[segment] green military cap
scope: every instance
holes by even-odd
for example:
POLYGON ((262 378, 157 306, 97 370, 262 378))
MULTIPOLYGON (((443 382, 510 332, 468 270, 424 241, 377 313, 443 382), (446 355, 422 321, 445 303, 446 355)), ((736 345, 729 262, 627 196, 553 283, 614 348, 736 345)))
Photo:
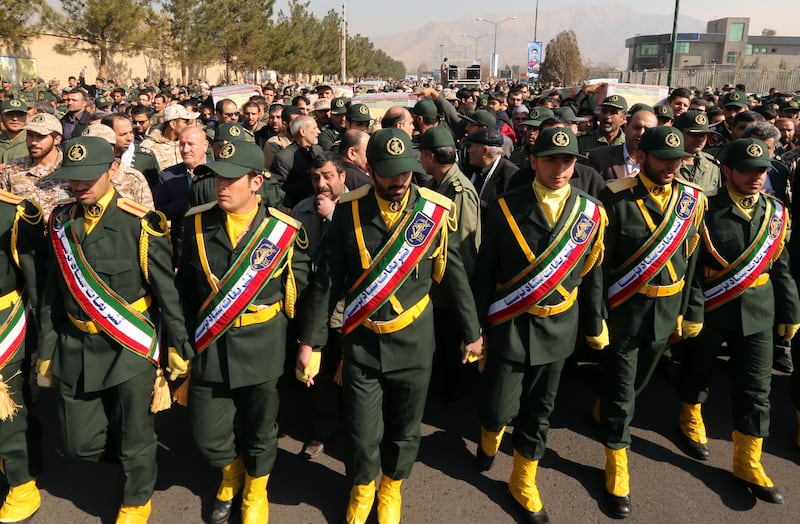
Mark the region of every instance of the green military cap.
POLYGON ((797 101, 793 100, 788 100, 779 105, 779 109, 782 111, 800 111, 800 105, 797 101))
POLYGON ((554 110, 544 107, 535 107, 530 111, 528 119, 527 119, 522 122, 522 125, 530 126, 535 127, 540 127, 542 123, 546 120, 555 116, 554 110))
POLYGON ((686 133, 707 133, 710 131, 708 118, 705 112, 696 110, 688 110, 677 118, 673 124, 674 127, 686 133))
POLYGON ((673 159, 687 157, 692 155, 684 151, 682 138, 680 133, 676 133, 672 127, 662 126, 646 129, 642 136, 639 145, 639 149, 652 155, 660 159, 673 159))
POLYGON ((23 78, 23 82, 27 83, 28 82, 35 82, 36 80, 35 78, 30 76, 27 76, 23 78))
POLYGON ((671 106, 667 105, 657 105, 652 108, 654 113, 657 117, 673 119, 675 118, 673 110, 671 106))
POLYGON ((213 142, 255 142, 253 133, 244 128, 241 124, 229 122, 230 123, 223 123, 216 127, 213 139, 213 142))
POLYGON ((574 123, 588 122, 590 119, 583 117, 578 117, 570 106, 564 106, 555 110, 554 113, 561 118, 569 122, 574 123))
POLYGON ((454 147, 455 143, 453 135, 448 129, 440 125, 430 127, 421 137, 420 142, 420 149, 430 150, 442 147, 454 147))
POLYGON ((641 110, 645 110, 650 112, 656 114, 654 108, 647 104, 639 102, 641 103, 637 103, 630 107, 628 114, 630 116, 634 115, 637 112, 641 110))
POLYGON ((24 129, 43 136, 54 134, 62 135, 63 130, 61 122, 53 115, 46 113, 38 113, 29 119, 23 128, 24 129))
POLYGON ((412 143, 407 133, 397 128, 387 128, 376 131, 370 138, 367 147, 366 154, 367 160, 376 176, 383 178, 389 178, 402 173, 411 172, 424 173, 423 169, 415 157, 412 143))
POLYGON ((428 99, 424 99, 417 102, 411 109, 412 114, 423 117, 424 119, 433 120, 438 119, 438 112, 437 108, 435 104, 432 100, 428 99))
POLYGON ((747 97, 746 93, 739 91, 734 91, 726 94, 723 98, 722 107, 733 106, 740 108, 747 107, 747 97))
POLYGON ((497 122, 495 115, 485 110, 475 110, 471 116, 464 116, 464 118, 470 122, 477 124, 484 127, 495 127, 497 122))
POLYGON ((64 153, 61 167, 49 176, 54 179, 79 180, 95 180, 104 174, 115 160, 113 148, 110 143, 100 137, 81 136, 68 141, 64 146, 64 153))
POLYGON ((369 109, 365 104, 358 103, 356 104, 352 104, 347 108, 346 115, 347 120, 353 122, 367 122, 371 120, 371 117, 369 109))
POLYGON ((59 99, 56 95, 49 91, 45 91, 40 98, 45 100, 49 102, 57 102, 59 99))
POLYGON ((620 109, 627 112, 628 108, 628 104, 625 98, 620 95, 613 94, 608 96, 602 101, 600 105, 603 106, 614 107, 612 108, 620 109))
POLYGON ((2 113, 17 112, 27 112, 28 107, 24 100, 16 99, 10 99, 2 102, 2 113))
POLYGON ((195 169, 195 173, 199 175, 210 173, 224 178, 237 179, 249 173, 254 172, 262 173, 264 169, 264 157, 262 149, 254 142, 237 141, 224 143, 219 152, 216 161, 201 165, 195 169))
POLYGON ((488 95, 481 95, 477 100, 477 107, 482 108, 487 107, 489 99, 488 95))
POLYGON ((768 148, 765 143, 760 140, 752 138, 742 138, 731 141, 726 147, 723 160, 723 164, 733 168, 741 172, 747 172, 757 169, 766 168, 771 166, 768 148))
POLYGON ((99 109, 105 109, 109 108, 112 104, 112 100, 109 99, 105 97, 98 97, 95 102, 95 106, 99 109))
POLYGON ((348 102, 349 100, 345 97, 337 97, 332 100, 331 105, 331 114, 335 115, 346 114, 347 110, 348 102))
POLYGON ((562 154, 568 155, 576 157, 587 158, 579 152, 577 136, 568 128, 553 127, 542 130, 531 149, 531 154, 536 157, 552 156, 562 154))

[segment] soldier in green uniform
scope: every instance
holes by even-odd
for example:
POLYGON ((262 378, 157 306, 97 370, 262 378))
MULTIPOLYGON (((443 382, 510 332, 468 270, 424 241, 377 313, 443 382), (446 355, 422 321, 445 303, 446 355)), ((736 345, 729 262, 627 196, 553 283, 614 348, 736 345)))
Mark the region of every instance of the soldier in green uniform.
POLYGON ((712 127, 716 134, 710 135, 711 140, 707 147, 710 154, 716 154, 728 143, 732 140, 732 133, 734 122, 736 115, 748 109, 746 93, 738 91, 732 91, 724 95, 720 104, 723 110, 724 115, 724 119, 712 127))
POLYGON ((766 473, 760 461, 763 440, 769 434, 771 374, 773 350, 773 326, 777 326, 777 334, 791 341, 800 326, 800 300, 784 246, 789 224, 789 211, 779 200, 760 192, 771 164, 768 147, 757 138, 736 139, 727 146, 722 168, 727 186, 709 199, 705 218, 696 279, 702 286, 704 295, 699 302, 690 302, 686 317, 705 317, 703 329, 698 337, 690 342, 682 368, 678 389, 681 402, 680 426, 690 455, 701 460, 708 459, 710 452, 700 408, 708 397, 712 369, 717 351, 723 341, 727 341, 732 376, 733 474, 747 486, 754 496, 771 503, 783 503, 783 496, 766 473))
POLYGON ((670 105, 657 105, 653 107, 653 111, 657 118, 660 126, 672 126, 674 121, 675 117, 673 109, 670 105))
POLYGON ((579 324, 590 348, 601 349, 608 344, 608 332, 604 319, 604 298, 603 277, 600 265, 606 217, 600 202, 571 186, 569 181, 579 154, 577 137, 567 128, 549 128, 542 131, 531 150, 531 160, 536 174, 533 182, 506 193, 490 204, 484 226, 493 233, 483 239, 473 280, 478 311, 486 331, 487 351, 480 406, 481 436, 476 455, 479 470, 489 470, 498 450, 506 427, 515 417, 513 467, 508 484, 510 494, 523 511, 526 523, 549 523, 536 484, 538 461, 544 456, 549 422, 565 360, 574 351, 579 324))
POLYGON ((637 176, 611 181, 601 196, 609 218, 604 263, 607 287, 610 346, 603 354, 599 414, 600 432, 606 455, 605 475, 606 501, 609 513, 616 518, 625 518, 631 511, 627 448, 631 442, 629 427, 634 415, 635 398, 646 385, 671 336, 690 338, 697 335, 702 326, 702 316, 684 319, 688 301, 701 293, 693 279, 696 251, 705 202, 701 187, 676 178, 682 159, 686 156, 680 134, 670 127, 658 126, 645 130, 635 157, 642 170, 637 176))
POLYGON ((190 358, 192 376, 189 388, 189 411, 194 438, 207 461, 223 473, 209 522, 227 523, 234 496, 242 490, 242 524, 260 524, 268 521, 267 483, 277 454, 278 379, 283 371, 288 320, 294 316, 296 298, 305 288, 310 270, 310 259, 305 251, 307 240, 299 222, 273 208, 262 204, 258 194, 263 181, 263 154, 254 142, 226 142, 219 151, 219 160, 196 168, 213 172, 217 201, 190 209, 184 222, 183 252, 176 279, 190 332, 194 334, 194 350, 190 353, 170 353, 170 366, 174 376, 188 374, 190 358))
POLYGON ((621 128, 626 122, 626 114, 628 110, 628 105, 626 99, 619 95, 610 95, 603 100, 600 105, 600 115, 598 119, 599 123, 598 128, 594 131, 580 137, 578 142, 580 153, 584 154, 588 151, 597 147, 621 144, 625 142, 625 135, 621 128))
POLYGON ((703 150, 706 144, 708 135, 710 131, 707 117, 704 111, 689 110, 679 116, 672 126, 681 131, 685 151, 691 155, 685 158, 680 168, 681 177, 702 187, 704 191, 709 192, 715 191, 725 184, 719 168, 719 163, 715 157, 703 150))
POLYGON ((382 524, 399 523, 401 515, 401 482, 409 476, 420 444, 420 424, 431 371, 434 333, 432 308, 428 305, 432 282, 443 280, 458 308, 464 355, 480 354, 482 341, 474 303, 460 252, 460 243, 451 212, 452 202, 440 194, 411 184, 412 173, 422 171, 407 133, 394 127, 373 133, 367 147, 369 170, 375 179, 375 187, 365 186, 342 196, 324 241, 323 254, 307 309, 302 316, 299 369, 311 360, 313 346, 323 346, 327 338, 326 322, 336 301, 345 297, 343 336, 344 435, 347 441, 346 464, 348 479, 353 483, 346 514, 346 523, 365 523, 375 500, 375 477, 382 471, 377 508, 378 521, 382 524))
POLYGON ((30 107, 37 101, 39 91, 36 86, 36 79, 32 77, 25 77, 23 80, 23 84, 22 88, 14 97, 30 107))
POLYGON ((165 216, 119 196, 111 185, 119 167, 111 145, 100 137, 79 137, 65 144, 62 167, 50 176, 69 181, 75 200, 56 207, 51 216, 48 231, 52 246, 42 304, 38 370, 41 377, 56 376, 58 382, 62 445, 68 455, 89 460, 119 460, 125 476, 122 504, 116 520, 118 524, 144 524, 149 517, 156 478, 156 440, 153 410, 154 383, 167 387, 156 371, 159 365, 158 324, 162 324, 174 344, 186 353, 191 352, 175 284, 170 244, 165 216))
POLYGON ((344 97, 337 97, 332 100, 330 106, 330 117, 329 121, 321 130, 319 137, 319 144, 325 152, 331 150, 334 143, 338 141, 340 134, 347 128, 346 123, 346 117, 348 105, 348 99, 344 97))
POLYGON ((26 385, 30 377, 30 350, 25 343, 26 335, 35 335, 38 301, 37 276, 42 275, 44 257, 46 253, 41 209, 34 203, 6 191, 0 191, 0 230, 3 241, 0 247, 0 316, 3 320, 0 326, 0 457, 3 467, 3 472, 10 487, 0 511, 0 522, 23 522, 40 508, 41 498, 35 481, 41 467, 38 459, 39 449, 29 449, 30 445, 38 445, 35 439, 31 439, 28 408, 30 401, 26 385))
POLYGON ((5 164, 15 159, 24 157, 28 155, 28 151, 26 143, 26 133, 23 128, 26 123, 27 117, 27 108, 24 102, 17 99, 12 99, 3 101, 0 107, 2 112, 0 119, 2 119, 4 130, 0 137, 0 164, 5 164))

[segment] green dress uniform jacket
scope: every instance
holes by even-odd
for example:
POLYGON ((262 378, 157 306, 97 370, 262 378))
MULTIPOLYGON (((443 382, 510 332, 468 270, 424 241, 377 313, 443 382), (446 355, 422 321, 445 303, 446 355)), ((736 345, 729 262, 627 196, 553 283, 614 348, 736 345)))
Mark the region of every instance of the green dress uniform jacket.
POLYGON ((26 143, 26 131, 22 130, 13 140, 9 140, 7 133, 0 134, 0 164, 5 164, 15 159, 24 157, 29 155, 26 143))
POLYGON ((454 204, 455 214, 458 224, 458 233, 461 246, 462 261, 468 276, 472 276, 481 240, 480 203, 475 189, 467 177, 462 173, 457 164, 453 164, 435 189, 439 193, 449 198, 454 204))
MULTIPOLYGON (((258 384, 278 378, 284 371, 285 344, 288 321, 285 313, 280 313, 268 322, 231 328, 196 357, 193 352, 181 354, 186 359, 192 358, 192 376, 205 382, 226 384, 230 389, 258 384)), ((250 240, 255 227, 251 228, 238 243, 236 247, 232 247, 225 228, 225 213, 214 203, 188 211, 183 226, 183 251, 176 279, 180 294, 189 334, 193 336, 202 304, 212 292, 198 255, 195 220, 200 215, 200 226, 211 271, 221 279, 250 240)), ((285 269, 280 276, 269 281, 254 300, 253 305, 270 305, 285 299, 289 271, 285 269)), ((291 262, 291 272, 294 278, 297 297, 301 295, 308 282, 311 266, 306 250, 295 246, 291 262)), ((253 223, 258 224, 273 211, 261 205, 253 223)), ((301 230, 296 243, 303 243, 305 236, 301 230)))
POLYGON ((594 131, 588 134, 578 137, 578 144, 580 153, 584 154, 592 149, 599 147, 623 144, 625 141, 625 135, 621 128, 620 128, 616 137, 610 142, 603 136, 598 131, 594 131))
MULTIPOLYGON (((566 311, 549 317, 539 317, 526 313, 489 328, 487 334, 490 355, 528 366, 541 365, 565 359, 574 351, 580 318, 581 332, 588 336, 596 336, 602 332, 602 320, 605 316, 603 278, 599 264, 593 264, 591 269, 582 279, 581 272, 591 248, 561 284, 568 293, 579 286, 578 307, 573 306, 566 311)), ((481 320, 485 321, 490 304, 494 299, 497 286, 510 281, 530 265, 515 237, 498 202, 490 203, 485 224, 486 230, 493 233, 483 238, 473 279, 476 301, 481 320)), ((566 225, 568 213, 578 197, 586 198, 600 205, 597 200, 572 187, 558 222, 551 228, 538 203, 532 183, 502 195, 522 235, 535 255, 541 254, 566 225)), ((541 306, 560 304, 565 299, 555 291, 543 299, 541 306)))
MULTIPOLYGON (((189 345, 174 279, 171 246, 167 233, 166 218, 159 212, 151 211, 143 216, 137 216, 118 207, 120 196, 116 194, 89 236, 85 236, 83 207, 72 202, 58 207, 53 211, 66 221, 73 206, 78 205, 72 223, 88 263, 103 282, 130 304, 146 295, 153 297, 152 305, 142 315, 158 325, 160 319, 176 346, 186 351, 189 345), (147 229, 147 275, 144 274, 140 258, 140 240, 143 228, 147 229)), ((81 376, 84 391, 91 392, 108 389, 153 368, 153 364, 146 359, 127 350, 105 334, 85 334, 72 324, 67 315, 81 321, 91 320, 69 292, 60 273, 51 246, 46 288, 42 306, 42 332, 40 338, 40 360, 52 359, 52 373, 62 382, 75 389, 81 376)))

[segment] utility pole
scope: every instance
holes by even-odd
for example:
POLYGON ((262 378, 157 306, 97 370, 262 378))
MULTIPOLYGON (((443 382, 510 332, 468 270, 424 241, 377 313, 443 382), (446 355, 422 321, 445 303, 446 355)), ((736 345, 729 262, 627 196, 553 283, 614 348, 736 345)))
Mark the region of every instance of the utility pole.
POLYGON ((346 2, 343 2, 342 7, 341 37, 340 47, 341 49, 340 63, 341 67, 340 80, 342 84, 346 84, 346 55, 347 33, 346 2))

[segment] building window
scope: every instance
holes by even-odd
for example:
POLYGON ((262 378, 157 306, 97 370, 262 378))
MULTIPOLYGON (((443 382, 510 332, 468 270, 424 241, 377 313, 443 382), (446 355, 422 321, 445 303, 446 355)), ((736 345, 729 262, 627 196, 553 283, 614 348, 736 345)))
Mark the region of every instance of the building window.
POLYGON ((688 42, 677 42, 676 45, 676 54, 688 54, 690 50, 690 43, 688 42))
POLYGON ((734 64, 737 62, 738 56, 738 52, 734 51, 728 51, 726 55, 726 64, 734 64))
MULTIPOLYGON (((754 51, 752 44, 747 44, 745 53, 748 57, 749 56, 753 55, 754 51)), ((756 51, 757 53, 757 49, 756 47, 756 51)))
POLYGON ((657 56, 659 53, 659 44, 642 44, 640 50, 640 56, 657 56))
POLYGON ((730 23, 729 29, 728 40, 734 42, 741 42, 744 37, 744 31, 745 23, 730 23))
POLYGON ((777 49, 776 48, 772 48, 771 51, 772 53, 776 53, 777 51, 777 49))

